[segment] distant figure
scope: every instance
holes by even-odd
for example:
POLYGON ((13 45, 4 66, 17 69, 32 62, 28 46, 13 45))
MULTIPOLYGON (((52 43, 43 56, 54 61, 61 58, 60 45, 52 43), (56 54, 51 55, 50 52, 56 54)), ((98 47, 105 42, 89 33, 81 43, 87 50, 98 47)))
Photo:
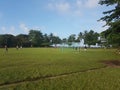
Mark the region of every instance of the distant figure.
POLYGON ((79 51, 80 53, 80 47, 78 47, 79 51))
POLYGON ((77 51, 77 47, 75 47, 76 52, 77 51))
POLYGON ((73 47, 73 51, 75 49, 74 45, 73 47))
POLYGON ((6 44, 5 47, 5 51, 8 52, 8 48, 6 44))
POLYGON ((19 48, 17 44, 16 48, 18 51, 19 48))
POLYGON ((88 50, 87 49, 86 45, 84 48, 84 51, 88 50))
POLYGON ((22 49, 22 46, 19 47, 22 49))

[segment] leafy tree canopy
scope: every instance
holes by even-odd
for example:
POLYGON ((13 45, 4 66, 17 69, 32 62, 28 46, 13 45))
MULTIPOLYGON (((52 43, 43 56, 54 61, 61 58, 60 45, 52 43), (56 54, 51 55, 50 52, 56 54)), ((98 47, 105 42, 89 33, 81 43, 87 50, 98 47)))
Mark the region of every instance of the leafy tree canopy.
POLYGON ((102 33, 108 41, 109 44, 114 44, 112 45, 120 46, 120 0, 100 0, 99 4, 109 6, 114 5, 115 8, 111 10, 103 12, 103 14, 104 14, 106 15, 99 20, 102 20, 106 22, 106 25, 110 26, 109 27, 106 31, 102 32, 102 33))

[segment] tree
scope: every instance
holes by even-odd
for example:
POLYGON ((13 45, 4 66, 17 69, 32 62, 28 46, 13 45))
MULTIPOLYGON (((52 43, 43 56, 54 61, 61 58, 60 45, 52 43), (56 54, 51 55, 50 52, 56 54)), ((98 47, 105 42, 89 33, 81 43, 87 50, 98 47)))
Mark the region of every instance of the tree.
POLYGON ((102 13, 106 15, 106 16, 103 17, 99 20, 102 20, 106 22, 106 26, 107 25, 110 27, 105 31, 103 33, 105 37, 108 41, 109 44, 112 44, 116 46, 120 46, 120 0, 100 0, 99 4, 109 6, 113 5, 116 7, 113 9, 102 13))
POLYGON ((75 42, 76 40, 76 35, 75 34, 71 34, 68 38, 68 42, 75 42))
POLYGON ((83 33, 81 31, 78 35, 77 40, 75 41, 80 42, 83 38, 83 33))
POLYGON ((47 47, 50 46, 50 40, 48 35, 46 34, 44 34, 43 37, 43 41, 42 45, 43 47, 47 47))
POLYGON ((9 47, 14 47, 16 43, 15 37, 13 35, 9 34, 3 34, 5 35, 0 35, 0 46, 3 47, 6 45, 9 47))
POLYGON ((30 30, 29 33, 29 41, 30 41, 32 45, 37 47, 42 45, 43 41, 43 36, 41 32, 37 30, 30 30))
POLYGON ((53 33, 50 33, 49 38, 51 46, 53 43, 53 33))
POLYGON ((25 47, 30 47, 29 36, 25 34, 20 34, 16 36, 17 43, 15 44, 17 45, 25 47))
POLYGON ((61 43, 61 39, 57 36, 53 35, 53 34, 52 32, 49 36, 50 42, 52 44, 57 44, 61 43))
POLYGON ((71 46, 73 42, 76 42, 76 35, 75 34, 71 34, 68 38, 68 45, 71 46))
POLYGON ((95 45, 98 41, 99 34, 98 33, 93 31, 93 30, 88 31, 90 32, 85 31, 84 34, 84 44, 88 44, 89 48, 90 46, 91 45, 95 45))
POLYGON ((67 38, 63 38, 62 41, 62 43, 66 44, 68 42, 67 38))

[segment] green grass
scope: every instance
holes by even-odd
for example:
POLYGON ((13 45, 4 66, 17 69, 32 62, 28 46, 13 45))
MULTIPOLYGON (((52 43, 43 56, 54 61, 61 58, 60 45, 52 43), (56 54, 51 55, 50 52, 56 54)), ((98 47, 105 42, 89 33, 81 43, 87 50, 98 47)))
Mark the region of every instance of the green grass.
POLYGON ((0 49, 0 90, 120 90, 120 68, 116 67, 111 67, 103 68, 106 64, 100 63, 100 61, 107 60, 120 60, 120 55, 115 54, 115 50, 113 49, 105 49, 107 50, 101 49, 88 49, 87 51, 81 50, 80 52, 72 50, 73 49, 67 49, 67 48, 62 51, 62 49, 54 48, 24 48, 20 50, 16 50, 15 48, 10 48, 8 52, 4 52, 6 51, 4 49, 0 49), (92 71, 86 72, 82 72, 81 74, 81 71, 86 71, 93 68, 102 68, 102 69, 90 70, 92 71), (63 74, 67 74, 69 75, 63 76, 61 76, 63 74), (58 77, 54 78, 50 78, 55 76, 60 76, 58 77), (74 73, 74 72, 78 72, 79 73, 74 73), (45 78, 45 77, 49 77, 49 78, 45 78), (72 74, 68 74, 70 73, 72 73, 72 74))

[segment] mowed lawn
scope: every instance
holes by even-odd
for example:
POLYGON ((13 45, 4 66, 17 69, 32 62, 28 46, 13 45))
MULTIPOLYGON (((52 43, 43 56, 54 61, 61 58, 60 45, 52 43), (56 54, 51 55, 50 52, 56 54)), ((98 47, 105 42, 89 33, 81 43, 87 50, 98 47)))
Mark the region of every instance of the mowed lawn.
POLYGON ((86 51, 83 50, 77 51, 67 48, 63 49, 59 48, 24 48, 17 50, 14 48, 9 48, 8 52, 6 52, 2 47, 0 50, 0 90, 120 90, 120 67, 111 66, 107 66, 107 65, 101 62, 102 61, 116 60, 120 60, 120 55, 119 55, 115 53, 115 49, 89 49, 86 51))

